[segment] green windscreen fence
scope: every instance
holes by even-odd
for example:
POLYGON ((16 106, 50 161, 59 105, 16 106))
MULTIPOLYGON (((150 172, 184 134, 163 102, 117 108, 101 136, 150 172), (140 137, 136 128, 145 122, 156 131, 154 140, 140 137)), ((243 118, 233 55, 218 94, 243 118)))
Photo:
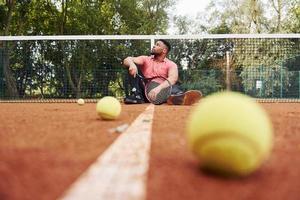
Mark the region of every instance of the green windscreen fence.
POLYGON ((206 95, 228 89, 241 92, 257 98, 289 98, 296 99, 300 98, 300 34, 290 35, 223 35, 147 36, 58 36, 45 37, 39 36, 15 37, 0 37, 0 100, 27 99, 63 99, 86 98, 96 99, 109 95, 121 98, 130 93, 131 88, 128 84, 128 72, 122 65, 123 59, 129 56, 149 55, 151 47, 158 38, 166 39, 171 43, 172 49, 168 57, 178 65, 180 78, 179 83, 183 90, 196 89, 200 90, 206 95))

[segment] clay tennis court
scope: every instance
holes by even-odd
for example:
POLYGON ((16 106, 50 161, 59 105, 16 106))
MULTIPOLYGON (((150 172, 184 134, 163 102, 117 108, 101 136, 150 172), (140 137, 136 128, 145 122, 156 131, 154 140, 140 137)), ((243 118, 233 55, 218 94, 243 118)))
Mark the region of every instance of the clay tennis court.
MULTIPOLYGON (((118 120, 112 121, 103 121, 96 116, 95 103, 90 103, 80 106, 74 103, 0 103, 0 200, 9 200, 28 199, 50 200, 60 198, 81 175, 124 133, 113 132, 112 129, 125 124, 131 124, 150 104, 136 105, 122 105, 122 113, 118 120)), ((186 199, 259 199, 267 200, 299 199, 300 177, 300 127, 299 123, 300 111, 300 103, 261 103, 270 116, 275 130, 275 144, 270 158, 258 171, 248 177, 240 179, 228 179, 206 174, 198 169, 197 161, 187 147, 185 136, 185 120, 193 106, 170 106, 166 105, 154 106, 154 111, 151 133, 151 143, 149 155, 149 168, 146 174, 145 193, 145 199, 175 200, 186 199)), ((112 188, 115 183, 111 183, 112 188)))

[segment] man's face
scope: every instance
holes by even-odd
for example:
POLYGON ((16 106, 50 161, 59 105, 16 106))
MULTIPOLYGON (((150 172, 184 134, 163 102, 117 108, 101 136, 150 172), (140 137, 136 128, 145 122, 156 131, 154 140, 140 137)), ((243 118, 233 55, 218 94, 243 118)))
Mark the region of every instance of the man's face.
POLYGON ((165 44, 161 41, 157 41, 153 47, 151 51, 151 54, 154 55, 160 55, 164 53, 166 54, 167 52, 167 48, 165 44))

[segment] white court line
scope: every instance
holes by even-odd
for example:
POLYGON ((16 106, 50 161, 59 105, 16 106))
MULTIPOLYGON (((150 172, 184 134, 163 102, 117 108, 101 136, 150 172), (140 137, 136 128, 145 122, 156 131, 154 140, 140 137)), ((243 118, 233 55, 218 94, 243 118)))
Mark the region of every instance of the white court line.
POLYGON ((147 174, 149 165, 149 157, 151 141, 151 133, 154 109, 154 105, 149 105, 143 113, 138 116, 138 117, 126 131, 119 136, 116 140, 79 178, 62 197, 61 200, 100 200, 104 199, 115 200, 141 200, 145 199, 146 191, 147 174))

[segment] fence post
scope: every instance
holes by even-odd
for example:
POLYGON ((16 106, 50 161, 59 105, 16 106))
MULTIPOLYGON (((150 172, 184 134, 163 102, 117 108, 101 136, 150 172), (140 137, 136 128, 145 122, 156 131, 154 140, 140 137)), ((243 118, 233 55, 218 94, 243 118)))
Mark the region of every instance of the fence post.
POLYGON ((280 74, 280 98, 282 98, 283 94, 283 70, 281 65, 280 74))
POLYGON ((226 51, 226 90, 229 91, 231 90, 230 83, 230 52, 228 51, 226 51))
POLYGON ((272 82, 271 80, 272 90, 272 99, 274 96, 274 69, 272 69, 271 73, 272 72, 271 78, 272 82))
POLYGON ((262 98, 262 96, 263 90, 262 92, 263 88, 263 79, 262 72, 263 74, 263 69, 262 65, 260 65, 259 70, 259 77, 261 84, 261 88, 259 90, 259 97, 262 98))
POLYGON ((155 39, 153 37, 150 39, 150 43, 151 47, 150 45, 150 52, 155 43, 155 39))

